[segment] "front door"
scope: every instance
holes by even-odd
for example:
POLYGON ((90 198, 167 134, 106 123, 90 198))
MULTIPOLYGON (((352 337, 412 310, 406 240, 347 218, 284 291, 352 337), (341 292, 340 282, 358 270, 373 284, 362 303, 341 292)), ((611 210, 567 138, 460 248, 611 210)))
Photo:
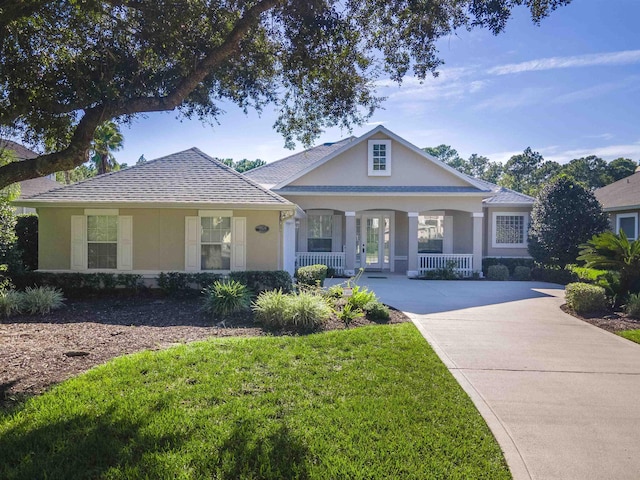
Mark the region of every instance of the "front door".
POLYGON ((391 223, 389 214, 377 214, 363 214, 357 223, 358 236, 358 254, 360 266, 366 269, 375 270, 380 270, 389 268, 390 264, 390 253, 391 223))

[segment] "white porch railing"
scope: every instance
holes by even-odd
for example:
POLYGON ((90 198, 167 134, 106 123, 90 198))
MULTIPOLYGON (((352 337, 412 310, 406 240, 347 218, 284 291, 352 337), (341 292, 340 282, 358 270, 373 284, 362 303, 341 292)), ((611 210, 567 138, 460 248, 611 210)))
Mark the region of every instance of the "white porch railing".
POLYGON ((473 272, 473 254, 418 254, 419 274, 422 274, 427 271, 448 268, 449 266, 453 266, 454 270, 465 277, 471 276, 473 272))
POLYGON ((345 266, 345 252, 296 252, 296 268, 318 264, 322 264, 334 270, 336 274, 343 275, 345 266))

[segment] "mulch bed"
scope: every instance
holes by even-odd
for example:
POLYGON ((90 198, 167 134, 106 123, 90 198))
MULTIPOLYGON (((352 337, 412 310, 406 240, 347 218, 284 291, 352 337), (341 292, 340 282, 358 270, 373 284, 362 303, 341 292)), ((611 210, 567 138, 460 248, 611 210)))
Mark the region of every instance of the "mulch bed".
MULTIPOLYGON (((115 298, 67 301, 66 306, 45 316, 22 315, 0 321, 0 407, 10 406, 29 396, 43 392, 48 387, 121 355, 144 350, 158 350, 178 344, 214 337, 275 335, 290 335, 296 333, 284 331, 267 331, 254 324, 250 314, 229 319, 222 323, 215 324, 200 311, 201 304, 198 298, 115 298)), ((392 309, 389 324, 410 321, 403 313, 392 309)), ((344 324, 333 318, 321 330, 345 329, 344 324)), ((351 328, 375 323, 363 318, 353 320, 351 328)))
POLYGON ((585 316, 579 314, 568 308, 566 304, 562 304, 561 308, 564 312, 591 324, 610 332, 615 333, 625 330, 640 329, 640 320, 634 319, 621 312, 601 312, 585 316))

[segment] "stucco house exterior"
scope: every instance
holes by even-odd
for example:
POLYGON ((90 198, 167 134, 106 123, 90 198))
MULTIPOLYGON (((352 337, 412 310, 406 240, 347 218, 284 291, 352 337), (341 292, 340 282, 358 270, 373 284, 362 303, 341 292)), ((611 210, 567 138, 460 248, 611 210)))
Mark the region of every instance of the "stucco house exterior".
POLYGON ((162 271, 293 270, 298 266, 324 262, 339 274, 352 275, 358 268, 418 275, 422 272, 452 264, 463 274, 481 271, 483 257, 528 257, 526 238, 533 198, 463 174, 434 158, 381 125, 362 136, 318 146, 242 174, 237 173, 195 148, 21 200, 19 204, 37 208, 40 219, 40 234, 57 240, 41 246, 39 269, 49 271, 124 271, 153 274, 162 271))
POLYGON ((640 167, 638 167, 634 174, 608 185, 595 190, 594 193, 596 197, 603 206, 604 211, 608 213, 612 230, 617 233, 622 229, 630 240, 637 240, 639 236, 640 192, 640 167))

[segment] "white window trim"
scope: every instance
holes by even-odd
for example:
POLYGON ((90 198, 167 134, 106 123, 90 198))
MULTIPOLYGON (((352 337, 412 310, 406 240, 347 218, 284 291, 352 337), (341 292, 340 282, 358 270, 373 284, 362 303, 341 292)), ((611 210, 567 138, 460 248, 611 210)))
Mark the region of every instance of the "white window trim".
POLYGON ((527 248, 527 239, 529 224, 529 214, 524 212, 493 212, 492 217, 492 248, 527 248), (497 216, 520 216, 524 218, 524 222, 523 229, 524 227, 523 242, 521 243, 499 243, 496 241, 497 225, 497 216))
POLYGON ((368 176, 391 176, 392 159, 391 140, 368 140, 368 176), (386 170, 373 170, 373 146, 376 145, 381 145, 381 144, 386 146, 386 170))
POLYGON ((626 218, 634 218, 635 222, 635 227, 633 237, 634 238, 628 237, 629 240, 638 240, 638 213, 623 213, 621 214, 616 214, 616 230, 615 232, 617 235, 620 231, 620 220, 626 218))
POLYGON ((133 267, 132 254, 133 256, 133 216, 119 215, 119 209, 84 209, 84 215, 72 215, 71 220, 71 261, 70 270, 86 272, 90 273, 124 271, 131 271, 133 267), (89 269, 88 264, 88 223, 87 218, 90 216, 113 216, 117 217, 117 227, 118 231, 116 244, 117 252, 116 269, 89 269))
POLYGON ((198 210, 198 216, 189 216, 185 217, 185 271, 190 272, 201 272, 225 274, 234 271, 246 271, 246 217, 240 217, 234 216, 232 210, 198 210), (231 249, 230 270, 201 270, 201 254, 202 250, 201 233, 201 217, 228 217, 231 221, 231 249), (192 234, 194 238, 189 238, 192 234))

